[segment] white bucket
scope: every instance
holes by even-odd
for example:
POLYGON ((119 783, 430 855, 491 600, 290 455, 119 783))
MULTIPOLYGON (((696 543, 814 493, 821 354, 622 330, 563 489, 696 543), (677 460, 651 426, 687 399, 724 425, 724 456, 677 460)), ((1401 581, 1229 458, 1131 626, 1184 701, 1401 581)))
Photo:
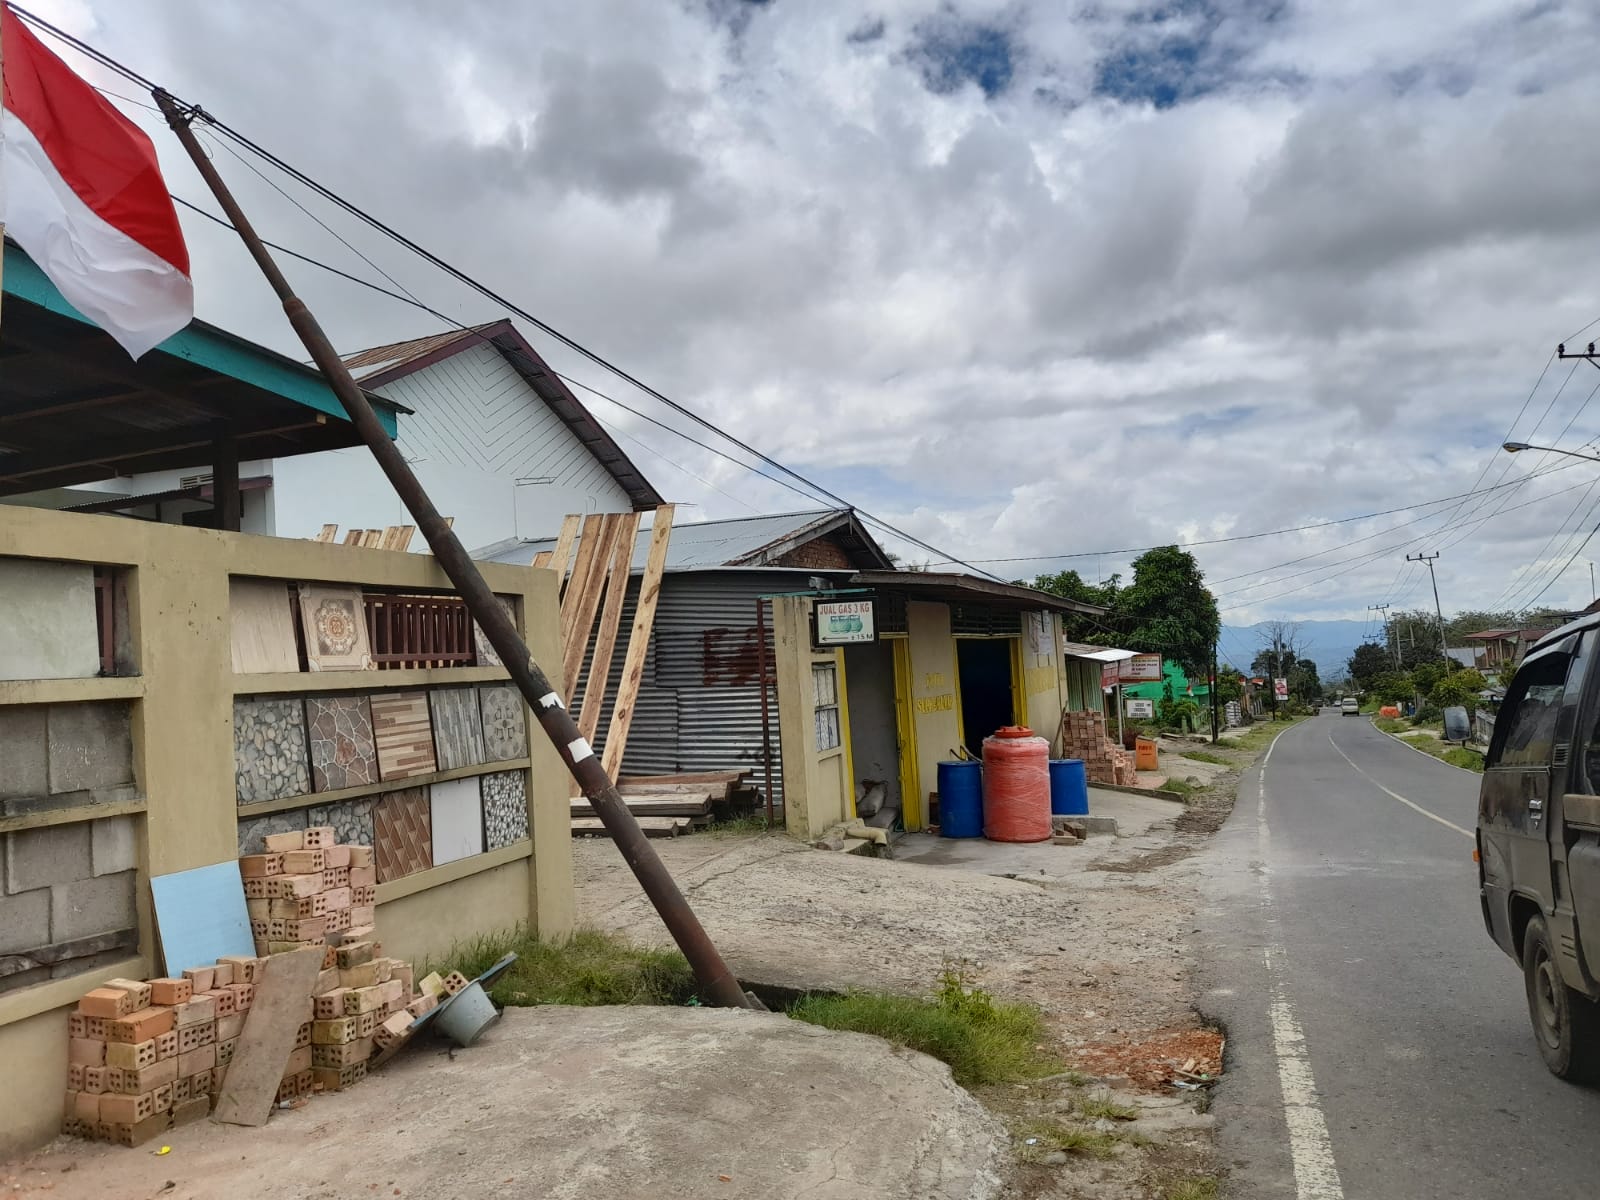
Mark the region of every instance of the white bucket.
POLYGON ((434 1024, 461 1047, 470 1046, 487 1026, 499 1018, 500 1014, 480 984, 475 981, 440 1007, 434 1024))

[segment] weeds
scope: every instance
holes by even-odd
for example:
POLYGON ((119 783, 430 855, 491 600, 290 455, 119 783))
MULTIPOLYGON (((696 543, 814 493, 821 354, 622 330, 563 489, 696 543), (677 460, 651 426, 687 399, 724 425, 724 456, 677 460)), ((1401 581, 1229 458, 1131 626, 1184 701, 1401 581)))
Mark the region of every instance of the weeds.
POLYGON ((686 960, 675 951, 638 948, 616 935, 593 930, 579 931, 564 939, 546 940, 521 928, 504 933, 482 936, 457 945, 441 962, 426 963, 422 971, 456 969, 471 979, 513 950, 519 958, 491 987, 492 998, 502 1005, 525 1006, 552 1004, 587 1006, 610 1005, 680 1005, 695 996, 695 981, 686 960))
POLYGON ((1191 760, 1216 765, 1228 766, 1232 764, 1230 760, 1214 752, 1203 750, 1192 750, 1183 752, 1181 757, 1191 760))
POLYGON ((730 817, 724 820, 712 822, 705 831, 714 837, 734 836, 767 833, 768 829, 765 815, 761 813, 749 813, 743 815, 730 817))
POLYGON ((1218 1179, 1212 1176, 1189 1176, 1166 1185, 1161 1192, 1161 1200, 1217 1200, 1220 1194, 1220 1185, 1218 1179))
POLYGON ((1117 1103, 1104 1092, 1081 1097, 1076 1102, 1077 1113, 1088 1119, 1100 1119, 1126 1121, 1136 1120, 1139 1112, 1135 1107, 1117 1103))
POLYGON ((1162 790, 1172 792, 1187 798, 1197 793, 1205 790, 1205 785, 1197 784, 1186 779, 1170 777, 1162 787, 1162 790))
POLYGON ((1048 1120, 1026 1123, 1019 1130, 1017 1136, 1024 1157, 1036 1160, 1045 1154, 1056 1151, 1099 1159, 1114 1158, 1124 1145, 1137 1144, 1144 1140, 1123 1132, 1101 1132, 1048 1120))
POLYGON ((1373 719, 1373 725, 1383 732, 1394 735, 1408 731, 1413 727, 1407 722, 1399 718, 1377 717, 1373 719))
POLYGON ((928 999, 873 992, 855 992, 841 996, 807 995, 789 1009, 790 1017, 830 1029, 867 1033, 947 1062, 956 1081, 966 1087, 1036 1078, 1055 1069, 1037 1050, 1043 1029, 1038 1011, 1030 1005, 997 1001, 958 969, 946 967, 933 998, 928 999))

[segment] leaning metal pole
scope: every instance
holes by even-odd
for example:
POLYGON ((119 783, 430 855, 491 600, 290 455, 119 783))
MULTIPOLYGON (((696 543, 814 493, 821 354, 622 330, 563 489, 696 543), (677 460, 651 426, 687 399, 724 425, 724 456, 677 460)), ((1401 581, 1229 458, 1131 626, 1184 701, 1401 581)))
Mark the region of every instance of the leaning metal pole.
POLYGON ((166 91, 157 88, 152 96, 281 301, 287 317, 428 542, 434 556, 467 605, 545 731, 561 755, 692 968, 706 1000, 723 1007, 751 1007, 748 1000, 592 750, 458 538, 442 518, 306 305, 297 297, 198 142, 189 124, 200 110, 186 110, 166 91))

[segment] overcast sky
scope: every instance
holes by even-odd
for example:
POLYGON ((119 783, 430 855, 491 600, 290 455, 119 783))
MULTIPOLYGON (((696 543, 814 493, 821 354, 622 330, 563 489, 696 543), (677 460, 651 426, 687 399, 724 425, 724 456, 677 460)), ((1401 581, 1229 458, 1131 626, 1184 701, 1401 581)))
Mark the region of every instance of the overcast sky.
MULTIPOLYGON (((823 0, 485 0, 448 4, 409 0, 34 0, 29 6, 193 101, 654 385, 859 505, 969 561, 1087 553, 1084 558, 990 564, 1007 578, 1072 565, 1088 576, 1125 569, 1129 555, 1092 552, 1252 533, 1426 502, 1542 469, 1537 455, 1494 452, 1531 393, 1516 436, 1576 448, 1600 434, 1593 366, 1548 362, 1556 344, 1600 317, 1600 7, 1582 0, 1242 0, 828 3, 823 0)), ((1271 617, 1363 617, 1370 603, 1431 604, 1426 573, 1403 554, 1436 550, 1445 609, 1527 604, 1600 519, 1600 464, 1571 467, 1488 496, 1310 532, 1195 548, 1231 624, 1271 617)), ((596 399, 593 408, 662 491, 708 517, 814 506, 596 399)), ((185 212, 202 317, 299 356, 279 311, 233 238, 185 212)), ((343 351, 435 330, 427 315, 297 266, 291 272, 343 351)), ((219 148, 216 158, 267 236, 369 277, 363 262, 219 148)), ((294 195, 430 304, 465 322, 503 314, 289 186, 294 195)), ((557 367, 654 414, 660 407, 536 335, 557 367)), ((1598 535, 1539 602, 1587 604, 1598 535)), ((155 133, 175 194, 213 207, 170 134, 155 133)))

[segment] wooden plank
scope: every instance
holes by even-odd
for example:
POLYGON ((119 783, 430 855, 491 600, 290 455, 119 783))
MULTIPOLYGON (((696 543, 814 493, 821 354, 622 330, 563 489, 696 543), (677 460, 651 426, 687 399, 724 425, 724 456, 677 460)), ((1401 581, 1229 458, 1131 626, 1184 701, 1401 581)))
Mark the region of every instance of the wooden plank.
POLYGON ((583 519, 581 534, 573 564, 570 580, 562 598, 561 613, 561 632, 563 649, 569 644, 573 617, 584 589, 593 569, 600 546, 600 533, 604 525, 604 519, 599 513, 583 519))
POLYGON ((336 536, 339 527, 337 523, 332 524, 324 524, 313 540, 318 542, 327 543, 333 542, 336 536))
POLYGON ((579 514, 569 514, 564 519, 553 555, 549 563, 558 573, 558 595, 564 589, 573 548, 583 517, 579 514))
POLYGON ((255 982, 254 996, 212 1117, 213 1121, 257 1127, 267 1121, 301 1024, 305 1023, 308 1005, 324 958, 324 948, 319 946, 271 956, 261 977, 255 982))
POLYGON ((392 548, 402 552, 409 552, 416 530, 414 525, 403 525, 398 527, 399 531, 396 545, 392 548))
POLYGON ((662 505, 656 509, 646 566, 642 580, 623 673, 605 743, 603 765, 608 776, 615 778, 621 765, 645 666, 666 558, 674 510, 672 505, 662 505))
POLYGON ((365 531, 360 529, 352 529, 347 532, 343 545, 352 545, 357 546, 361 545, 365 531))
POLYGON ((641 514, 635 512, 622 516, 615 533, 613 554, 604 603, 579 719, 579 733, 587 742, 594 739, 605 703, 624 600, 630 577, 630 570, 641 514))
POLYGON ((377 529, 370 529, 365 531, 361 545, 366 548, 380 548, 384 531, 377 529))
MULTIPOLYGON (((642 817, 636 819, 643 832, 649 837, 671 837, 691 828, 692 823, 687 818, 665 817, 642 817)), ((571 822, 571 831, 575 834, 584 834, 609 836, 602 821, 597 818, 574 818, 571 822)))
POLYGON ((290 600, 287 584, 281 581, 234 578, 229 580, 229 607, 232 668, 235 674, 285 673, 299 671, 299 659, 295 636, 295 612, 290 600))
POLYGON ((572 609, 572 620, 563 641, 563 696, 570 698, 574 694, 613 557, 616 537, 623 520, 623 514, 608 514, 602 515, 595 554, 586 577, 572 609))
POLYGON ((541 551, 536 553, 532 561, 531 565, 536 568, 548 568, 553 558, 553 551, 541 551))
POLYGON ((686 784, 736 784, 749 772, 737 771, 651 775, 625 775, 616 780, 620 787, 686 784))

